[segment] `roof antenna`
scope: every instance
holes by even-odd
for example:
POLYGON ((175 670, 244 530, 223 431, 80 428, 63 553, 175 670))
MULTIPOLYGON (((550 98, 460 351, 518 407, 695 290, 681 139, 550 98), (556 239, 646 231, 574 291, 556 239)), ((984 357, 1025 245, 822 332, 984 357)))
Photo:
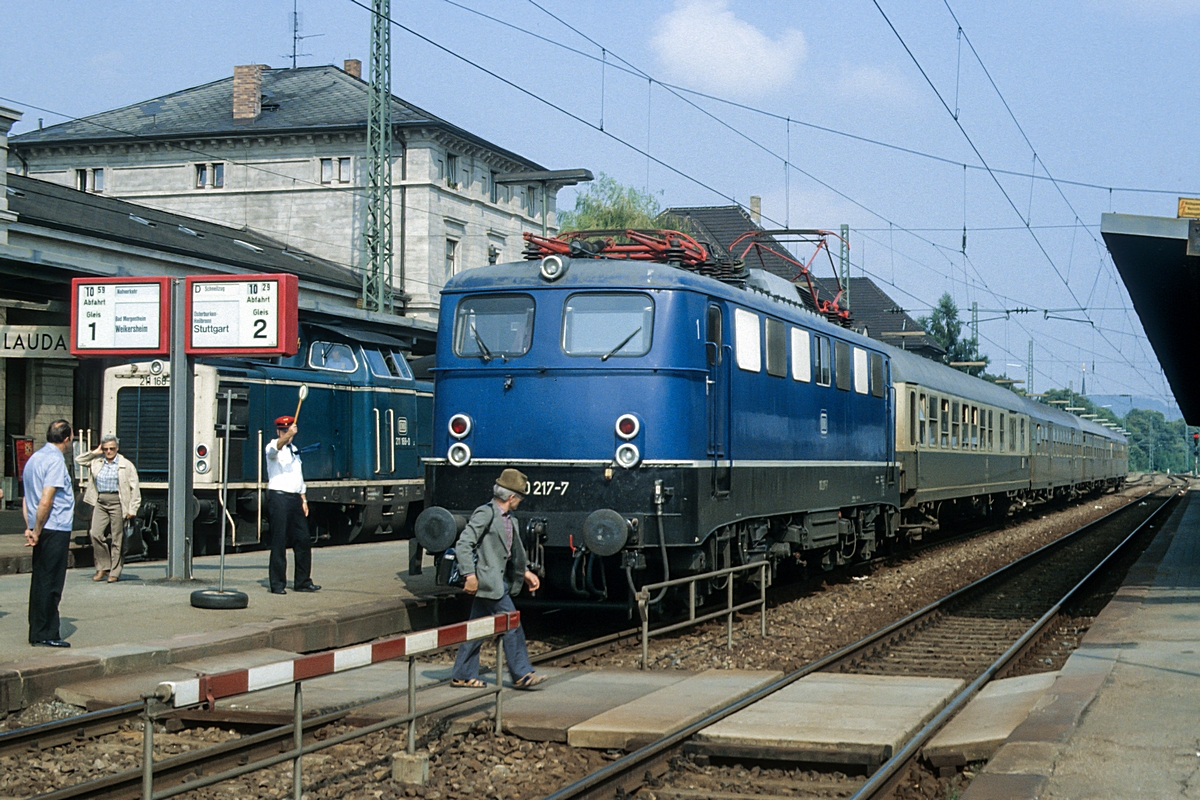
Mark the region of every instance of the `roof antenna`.
MULTIPOLYGON (((300 42, 309 38, 318 38, 325 34, 319 34, 301 35, 302 23, 302 19, 297 9, 297 4, 298 0, 293 0, 293 11, 291 15, 291 21, 293 45, 291 54, 292 70, 297 69, 297 57, 311 57, 312 53, 298 53, 300 42)), ((280 57, 287 58, 287 53, 280 57)))

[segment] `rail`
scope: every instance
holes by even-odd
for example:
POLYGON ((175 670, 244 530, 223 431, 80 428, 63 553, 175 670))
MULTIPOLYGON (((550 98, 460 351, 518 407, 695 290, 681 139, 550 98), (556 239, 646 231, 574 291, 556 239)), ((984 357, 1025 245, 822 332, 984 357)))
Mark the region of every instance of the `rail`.
POLYGON ((635 595, 641 620, 641 669, 648 669, 648 643, 650 637, 667 633, 724 616, 727 620, 727 647, 732 648, 733 617, 736 612, 758 605, 761 613, 760 632, 763 637, 767 636, 766 615, 766 590, 769 578, 769 562, 765 561, 724 568, 705 573, 644 585, 635 595), (688 585, 689 615, 687 620, 650 630, 649 625, 650 592, 682 585, 688 585), (701 616, 696 617, 696 583, 701 580, 710 580, 726 576, 726 607, 701 616), (759 570, 759 598, 734 605, 734 575, 752 570, 759 570))
MULTIPOLYGON (((142 800, 162 800, 289 761, 293 762, 293 800, 302 800, 302 756, 402 724, 407 724, 407 753, 416 753, 416 723, 419 718, 495 695, 495 732, 501 734, 503 721, 502 700, 504 661, 502 636, 520 625, 520 612, 511 612, 385 639, 371 644, 354 646, 247 669, 160 683, 154 692, 142 696, 143 739, 142 800), (154 730, 156 717, 164 708, 180 708, 208 703, 211 708, 215 700, 288 684, 293 684, 293 723, 289 726, 293 741, 289 750, 166 788, 154 791, 154 730), (304 745, 303 681, 323 676, 400 658, 408 659, 408 713, 304 745), (495 686, 464 693, 463 697, 418 711, 416 707, 417 678, 415 658, 453 646, 489 638, 494 640, 497 678, 495 686)), ((321 720, 309 719, 309 728, 315 727, 321 720)))

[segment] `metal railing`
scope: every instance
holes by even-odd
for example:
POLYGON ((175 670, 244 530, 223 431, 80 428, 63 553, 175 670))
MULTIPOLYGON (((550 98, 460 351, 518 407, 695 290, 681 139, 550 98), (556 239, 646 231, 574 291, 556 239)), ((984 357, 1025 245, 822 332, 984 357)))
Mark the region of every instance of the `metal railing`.
POLYGON ((736 612, 757 606, 761 609, 760 633, 764 638, 767 634, 766 613, 766 591, 770 575, 770 565, 766 560, 754 563, 724 568, 705 573, 644 585, 635 595, 641 620, 641 669, 648 669, 648 642, 650 637, 664 634, 723 616, 727 617, 727 647, 732 648, 733 619, 736 612), (682 585, 688 585, 688 620, 649 630, 650 593, 654 591, 682 585), (696 612, 696 585, 698 581, 719 578, 726 575, 726 607, 697 617, 696 612), (734 605, 734 575, 758 569, 759 598, 734 605))
MULTIPOLYGON (((162 696, 161 691, 142 696, 144 732, 143 741, 142 800, 162 800, 229 780, 288 761, 293 761, 293 800, 302 800, 302 760, 303 756, 383 730, 407 723, 407 754, 416 753, 416 725, 418 719, 458 706, 474 702, 489 695, 495 695, 495 731, 498 736, 502 731, 502 707, 503 675, 505 667, 502 637, 508 631, 501 631, 484 638, 494 638, 497 678, 495 686, 465 693, 462 698, 446 701, 417 712, 416 703, 417 683, 416 656, 408 656, 407 713, 305 745, 303 741, 304 729, 302 680, 294 680, 293 724, 276 729, 282 733, 289 727, 293 734, 292 749, 206 776, 201 776, 177 785, 154 792, 154 732, 156 713, 161 712, 170 698, 162 696)), ((325 724, 328 720, 323 718, 309 719, 310 729, 325 724)), ((421 652, 422 656, 462 644, 456 643, 421 652)))

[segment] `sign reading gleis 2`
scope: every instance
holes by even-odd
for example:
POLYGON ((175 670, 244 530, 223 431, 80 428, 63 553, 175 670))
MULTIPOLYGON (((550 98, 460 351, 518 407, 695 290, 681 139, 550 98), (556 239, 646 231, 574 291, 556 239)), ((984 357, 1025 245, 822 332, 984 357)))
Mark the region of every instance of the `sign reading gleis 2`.
POLYGON ((261 355, 292 355, 298 351, 298 279, 291 274, 267 274, 212 277, 188 277, 186 289, 186 317, 188 321, 185 351, 194 355, 256 354, 261 355))
POLYGON ((71 331, 71 353, 77 356, 161 356, 169 353, 169 278, 161 277, 123 278, 76 278, 72 280, 71 331))

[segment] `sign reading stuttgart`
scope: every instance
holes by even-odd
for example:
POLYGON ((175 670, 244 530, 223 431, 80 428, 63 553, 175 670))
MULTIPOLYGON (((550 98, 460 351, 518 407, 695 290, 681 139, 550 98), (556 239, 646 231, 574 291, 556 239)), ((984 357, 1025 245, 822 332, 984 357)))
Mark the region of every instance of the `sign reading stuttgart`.
POLYGON ((239 354, 281 355, 296 353, 298 345, 298 325, 297 314, 298 282, 294 275, 277 274, 187 278, 187 322, 186 353, 200 355, 239 354))

